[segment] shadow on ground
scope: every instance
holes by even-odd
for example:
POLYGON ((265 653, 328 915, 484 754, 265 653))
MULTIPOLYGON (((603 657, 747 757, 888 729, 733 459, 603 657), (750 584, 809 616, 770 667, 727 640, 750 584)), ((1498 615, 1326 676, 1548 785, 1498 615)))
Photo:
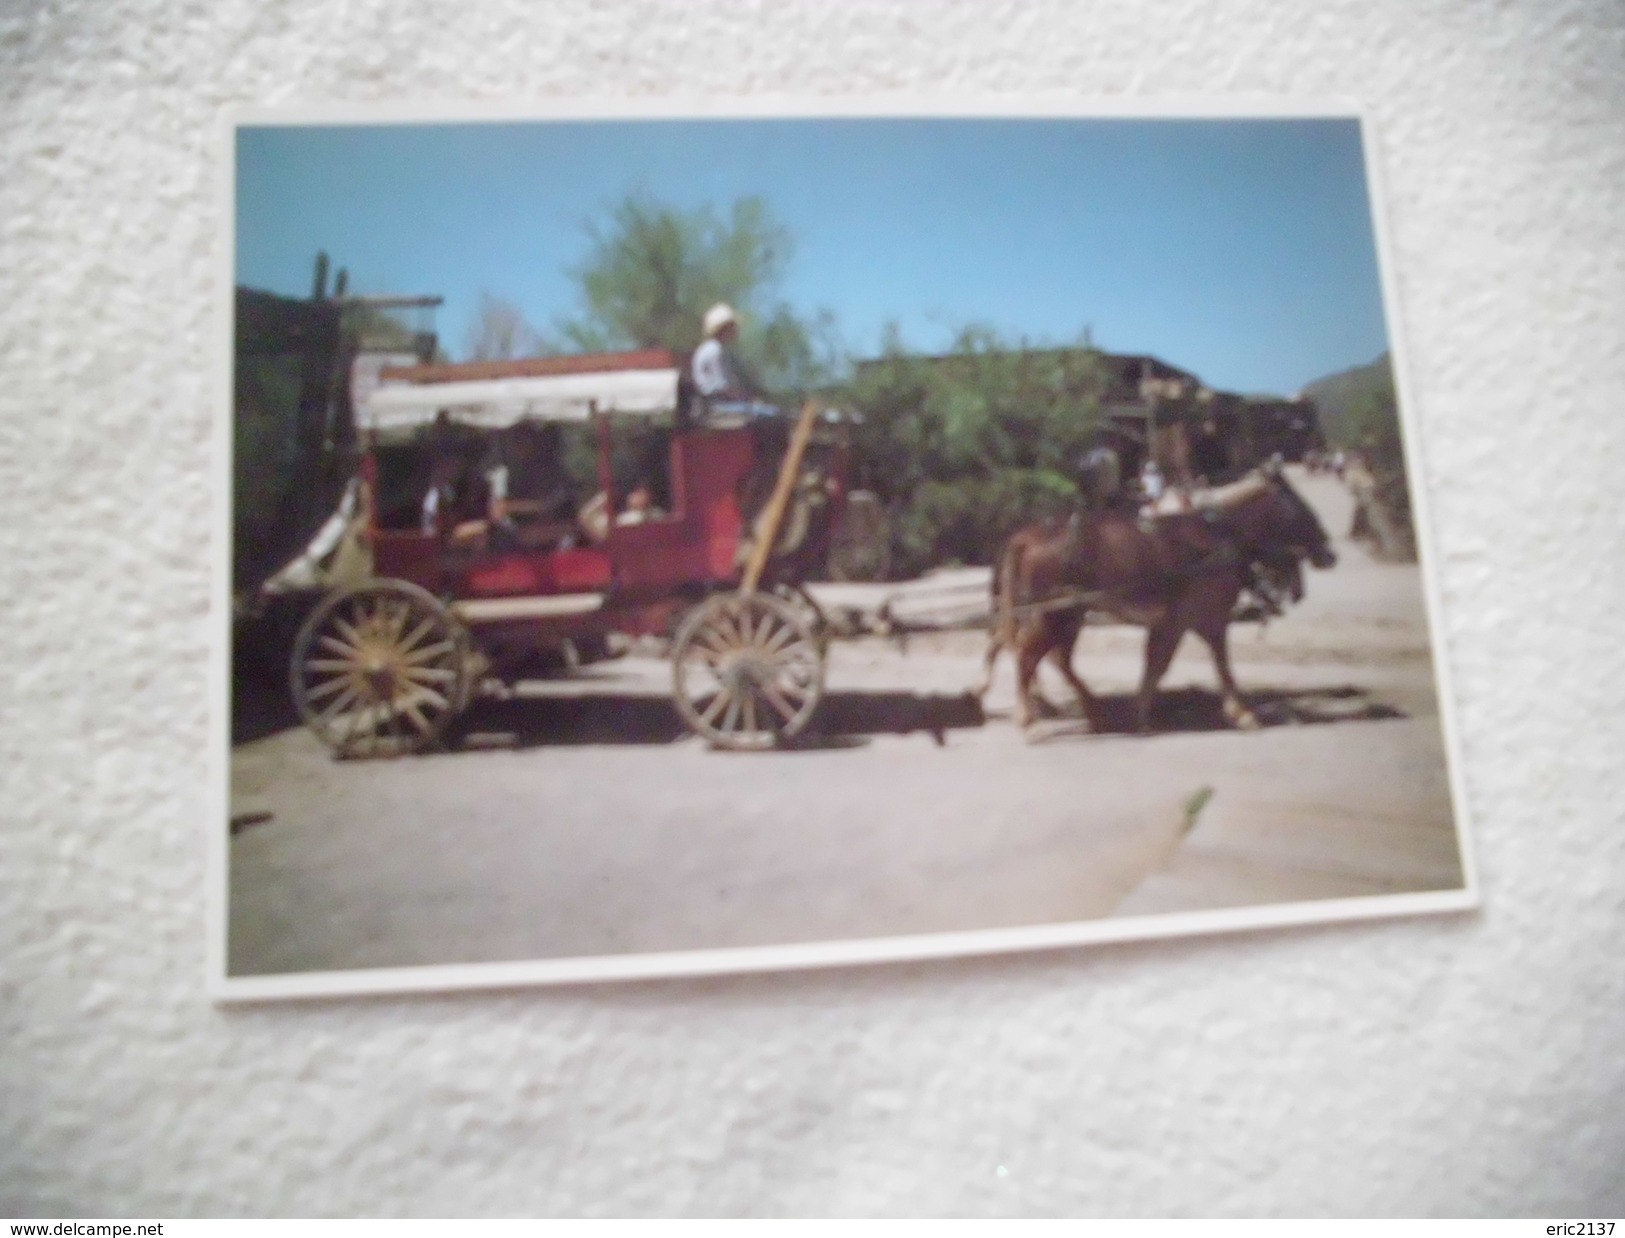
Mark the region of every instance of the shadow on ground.
MULTIPOLYGON (((447 748, 532 747, 588 744, 667 745, 688 735, 672 704, 663 697, 630 693, 598 693, 576 697, 549 696, 477 701, 447 735, 447 748)), ((795 746, 806 750, 857 747, 875 735, 929 734, 941 744, 950 730, 982 727, 990 720, 973 696, 889 691, 838 691, 827 694, 809 732, 795 746)), ((301 726, 289 692, 286 665, 299 614, 291 611, 236 642, 232 681, 231 743, 236 746, 301 726)), ((1401 718, 1403 712, 1372 698, 1361 688, 1345 685, 1298 691, 1264 689, 1248 692, 1247 699, 1264 727, 1401 718)), ((1153 710, 1153 731, 1159 734, 1228 730, 1218 693, 1203 688, 1163 690, 1153 710)), ((1137 732, 1133 694, 1100 695, 1103 734, 1132 734, 1137 732)), ((1033 739, 1047 740, 1091 734, 1069 701, 1066 712, 1036 728, 1033 739)), ((994 713, 994 724, 1007 725, 1008 714, 994 713)))
MULTIPOLYGON (((463 715, 448 743, 453 748, 569 746, 583 744, 668 744, 690 735, 669 699, 645 695, 597 694, 579 697, 520 698, 477 702, 463 715)), ((801 750, 859 747, 871 735, 929 733, 941 743, 947 730, 980 727, 986 720, 979 704, 973 697, 892 692, 830 692, 820 706, 812 731, 792 746, 801 750)))
MULTIPOLYGON (((579 697, 554 696, 480 700, 471 706, 444 737, 447 751, 596 744, 663 745, 687 738, 688 732, 668 699, 644 694, 598 693, 579 697)), ((882 691, 828 693, 809 732, 793 746, 803 751, 859 747, 874 735, 928 734, 942 744, 948 731, 1009 724, 1007 714, 987 715, 973 696, 882 691)), ((1261 690, 1248 693, 1248 700, 1264 728, 1403 718, 1403 712, 1350 685, 1299 691, 1261 690)), ((282 685, 256 680, 239 684, 235 694, 232 743, 244 743, 301 725, 282 685)), ((1217 692, 1185 687, 1160 693, 1153 712, 1154 734, 1229 731, 1217 692)), ((1072 709, 1038 724, 1030 738, 1040 742, 1098 734, 1125 735, 1137 733, 1133 694, 1099 696, 1104 726, 1092 733, 1072 709)))
POLYGON ((233 746, 254 741, 302 725, 291 695, 288 669, 294 640, 306 609, 291 601, 283 600, 256 620, 234 623, 232 638, 230 735, 233 746))
MULTIPOLYGON (((445 738, 446 749, 515 748, 590 744, 665 745, 690 735, 668 698, 635 693, 595 693, 578 697, 555 696, 476 700, 454 723, 445 738)), ((812 728, 794 747, 805 750, 857 747, 871 735, 929 733, 941 743, 946 730, 979 727, 986 721, 979 702, 967 695, 935 695, 900 692, 830 692, 821 705, 812 728)), ((278 631, 274 640, 262 637, 255 643, 239 642, 233 664, 231 738, 234 747, 302 726, 290 693, 286 668, 292 636, 278 631)))
MULTIPOLYGON (((1406 716, 1401 710, 1371 698, 1363 688, 1347 685, 1294 691, 1262 689, 1243 694, 1262 727, 1399 719, 1406 716)), ((1154 703, 1152 713, 1152 734, 1232 730, 1223 714, 1222 699, 1217 692, 1198 688, 1163 690, 1154 703)), ((1103 725, 1095 733, 1082 723, 1074 705, 1067 713, 1041 726, 1041 739, 1090 734, 1137 734, 1135 694, 1127 693, 1097 696, 1103 725)))

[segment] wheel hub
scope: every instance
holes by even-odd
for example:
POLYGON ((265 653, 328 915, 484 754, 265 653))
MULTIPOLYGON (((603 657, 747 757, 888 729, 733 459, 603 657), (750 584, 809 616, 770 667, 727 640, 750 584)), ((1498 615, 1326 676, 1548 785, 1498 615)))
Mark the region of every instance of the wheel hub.
POLYGON ((813 619, 791 598, 757 593, 745 598, 715 599, 686 621, 677 634, 674 661, 678 710, 690 727, 720 748, 762 749, 799 734, 821 698, 823 645, 815 636, 813 619))
POLYGON ((397 677, 393 666, 383 658, 374 657, 366 660, 362 668, 362 678, 376 699, 387 701, 393 698, 397 685, 397 677))
POLYGON ((763 671, 758 659, 747 655, 737 655, 724 667, 722 677, 730 691, 737 692, 748 688, 761 681, 763 671))

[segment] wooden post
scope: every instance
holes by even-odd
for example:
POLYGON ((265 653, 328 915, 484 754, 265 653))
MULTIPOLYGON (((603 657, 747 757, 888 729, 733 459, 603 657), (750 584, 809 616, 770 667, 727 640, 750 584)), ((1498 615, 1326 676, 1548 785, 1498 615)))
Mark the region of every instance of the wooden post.
POLYGON ((740 593, 747 595, 754 593, 759 583, 776 540, 784 514, 799 474, 800 465, 819 411, 817 403, 809 399, 804 405, 779 473, 775 488, 758 524, 757 533, 758 541, 753 547, 741 581, 740 593))
POLYGON ((1160 398, 1154 391, 1146 397, 1147 421, 1147 439, 1149 459, 1163 473, 1166 481, 1168 472, 1164 458, 1165 453, 1159 416, 1160 398))
POLYGON ((613 442, 608 417, 599 410, 595 400, 589 403, 589 416, 595 432, 598 461, 598 473, 600 488, 605 493, 606 511, 609 527, 614 528, 616 509, 616 497, 614 491, 613 462, 613 442))
POLYGON ((358 507, 362 522, 362 540, 370 551, 376 542, 377 524, 376 495, 378 476, 378 466, 376 456, 376 431, 369 429, 366 433, 364 449, 359 468, 360 484, 358 507))

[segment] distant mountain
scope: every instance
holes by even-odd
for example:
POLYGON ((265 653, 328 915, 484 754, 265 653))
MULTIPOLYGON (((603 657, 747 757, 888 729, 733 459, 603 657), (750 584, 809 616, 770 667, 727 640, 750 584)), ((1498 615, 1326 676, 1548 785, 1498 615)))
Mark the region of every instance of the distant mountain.
POLYGON ((1386 351, 1371 363, 1323 377, 1307 385, 1301 393, 1314 401, 1319 413, 1320 423, 1328 443, 1335 445, 1348 445, 1354 436, 1354 420, 1358 411, 1373 396, 1385 396, 1391 401, 1394 397, 1394 382, 1390 356, 1386 351))

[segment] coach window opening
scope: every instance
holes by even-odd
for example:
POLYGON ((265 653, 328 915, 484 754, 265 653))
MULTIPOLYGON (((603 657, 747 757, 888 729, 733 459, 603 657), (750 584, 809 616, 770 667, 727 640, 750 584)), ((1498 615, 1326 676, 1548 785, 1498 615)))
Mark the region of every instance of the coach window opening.
POLYGON ((682 519, 682 497, 674 467, 674 429, 672 424, 609 416, 593 409, 593 421, 597 440, 598 488, 615 529, 644 524, 673 523, 682 519))
POLYGON ((412 444, 412 472, 416 489, 420 490, 419 516, 422 533, 443 537, 484 518, 487 506, 486 483, 482 467, 489 449, 490 434, 453 415, 449 408, 438 411, 431 425, 419 433, 412 444))

